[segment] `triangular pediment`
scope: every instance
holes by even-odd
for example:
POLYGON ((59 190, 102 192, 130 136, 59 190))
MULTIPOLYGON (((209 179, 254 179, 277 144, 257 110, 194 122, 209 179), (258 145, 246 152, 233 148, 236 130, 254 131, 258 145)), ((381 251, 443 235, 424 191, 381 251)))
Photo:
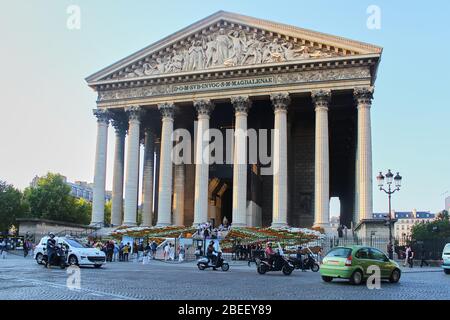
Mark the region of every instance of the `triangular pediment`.
POLYGON ((304 60, 375 54, 380 56, 382 48, 368 44, 287 25, 222 11, 220 11, 189 26, 135 53, 92 75, 86 79, 89 84, 127 79, 135 79, 165 75, 216 69, 223 68, 243 68, 253 65, 273 64, 304 60))

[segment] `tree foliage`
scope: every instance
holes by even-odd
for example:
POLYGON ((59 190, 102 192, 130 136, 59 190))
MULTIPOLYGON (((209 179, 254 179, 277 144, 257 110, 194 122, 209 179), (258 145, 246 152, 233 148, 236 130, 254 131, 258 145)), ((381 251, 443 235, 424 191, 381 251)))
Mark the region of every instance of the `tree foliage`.
POLYGON ((448 211, 444 210, 439 213, 434 221, 427 223, 419 223, 413 226, 412 231, 412 238, 415 240, 438 239, 446 238, 450 237, 450 220, 448 211))
POLYGON ((5 232, 15 223, 15 219, 24 216, 26 208, 22 201, 22 193, 17 189, 13 186, 4 181, 0 181, 0 232, 5 232))
POLYGON ((24 200, 29 208, 29 217, 59 221, 86 224, 90 222, 91 209, 91 205, 87 200, 75 198, 70 195, 71 188, 65 183, 63 176, 59 174, 49 173, 45 176, 38 179, 37 186, 24 189, 24 200))

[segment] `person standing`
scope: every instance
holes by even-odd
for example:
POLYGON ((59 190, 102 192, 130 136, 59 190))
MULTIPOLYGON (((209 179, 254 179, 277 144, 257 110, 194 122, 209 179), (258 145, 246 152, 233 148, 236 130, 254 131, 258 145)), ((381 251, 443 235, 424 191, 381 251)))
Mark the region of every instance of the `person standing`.
POLYGON ((170 244, 169 247, 169 259, 172 261, 174 261, 175 255, 175 246, 172 244, 170 244))
POLYGON ((344 240, 347 240, 348 230, 347 226, 345 224, 343 227, 344 236, 344 240))
POLYGON ((183 262, 184 261, 185 249, 184 245, 180 245, 179 252, 179 262, 183 262))
POLYGON ((130 245, 128 242, 123 248, 123 260, 127 262, 128 262, 128 258, 130 249, 130 245))
POLYGON ((169 257, 169 250, 170 252, 169 244, 166 244, 164 247, 164 259, 166 262, 169 257))
POLYGON ((387 250, 389 259, 391 259, 392 261, 393 257, 393 251, 394 253, 392 242, 390 241, 387 246, 387 250))
POLYGON ((113 260, 115 263, 118 259, 119 253, 119 250, 120 252, 118 244, 115 242, 114 241, 114 247, 113 260))
POLYGON ((151 248, 152 254, 152 258, 154 259, 156 258, 157 248, 157 243, 154 241, 152 241, 151 248))

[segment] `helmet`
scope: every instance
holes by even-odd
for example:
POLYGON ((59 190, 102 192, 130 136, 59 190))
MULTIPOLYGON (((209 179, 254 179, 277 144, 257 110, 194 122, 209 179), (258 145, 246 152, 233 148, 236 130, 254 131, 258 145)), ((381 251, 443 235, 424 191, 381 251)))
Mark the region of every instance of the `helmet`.
POLYGON ((214 241, 211 240, 210 243, 210 245, 214 245, 214 241))
POLYGON ((267 246, 271 247, 273 245, 271 244, 273 243, 269 242, 268 241, 267 246))
POLYGON ((48 235, 49 237, 54 238, 55 236, 56 235, 52 232, 49 232, 48 235))

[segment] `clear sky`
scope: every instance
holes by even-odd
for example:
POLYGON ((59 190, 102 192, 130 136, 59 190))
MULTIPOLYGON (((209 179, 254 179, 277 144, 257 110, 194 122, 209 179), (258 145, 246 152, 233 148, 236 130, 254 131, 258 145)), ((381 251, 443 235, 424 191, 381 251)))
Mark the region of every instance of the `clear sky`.
MULTIPOLYGON (((374 194, 374 211, 387 211, 387 197, 376 189, 375 178, 378 171, 390 168, 401 173, 404 183, 402 190, 393 197, 393 208, 398 211, 412 209, 438 211, 444 208, 444 197, 450 195, 450 143, 449 138, 450 110, 449 23, 450 1, 383 1, 379 0, 315 1, 251 0, 241 1, 191 1, 59 0, 28 0, 12 1, 0 0, 0 111, 0 178, 22 189, 28 185, 34 175, 42 175, 49 171, 63 173, 70 180, 92 181, 96 133, 96 122, 91 110, 95 107, 96 96, 83 79, 98 70, 186 26, 219 10, 230 11, 302 27, 379 45, 385 48, 379 70, 372 113, 374 194), (81 10, 80 30, 69 30, 66 26, 68 5, 78 5, 81 10), (366 11, 371 4, 381 9, 381 29, 369 29, 366 24, 369 15, 366 11)), ((111 188, 112 172, 113 134, 110 130, 107 188, 111 188)), ((337 209, 333 203, 332 214, 337 209)))

